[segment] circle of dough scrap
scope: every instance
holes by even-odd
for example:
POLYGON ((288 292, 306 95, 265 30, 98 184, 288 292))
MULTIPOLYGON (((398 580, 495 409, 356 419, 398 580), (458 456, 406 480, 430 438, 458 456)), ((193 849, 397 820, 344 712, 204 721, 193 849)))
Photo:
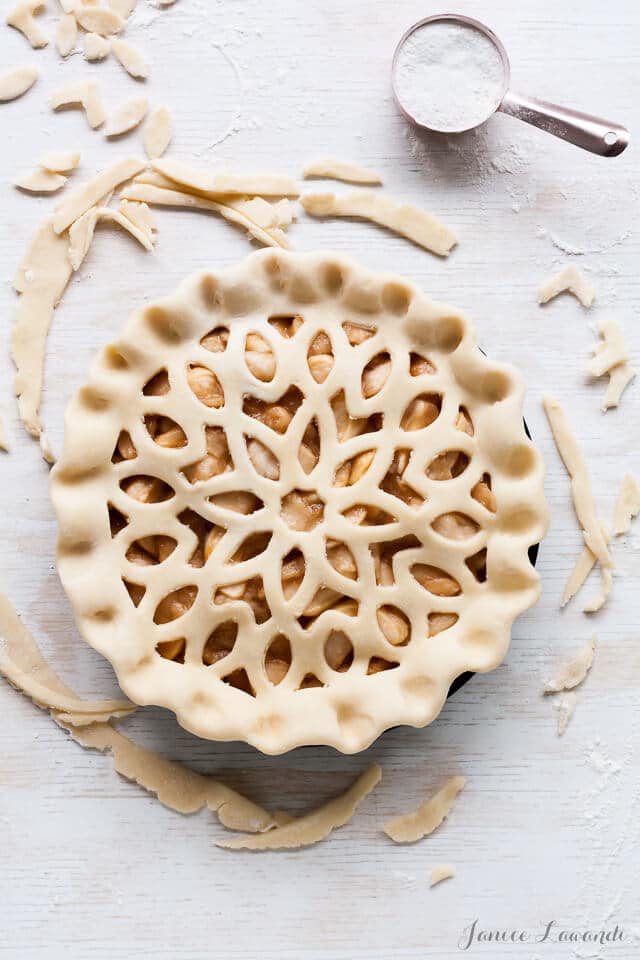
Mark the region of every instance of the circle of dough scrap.
POLYGON ((50 482, 59 524, 58 567, 84 638, 112 662, 123 690, 135 703, 167 706, 184 727, 207 739, 244 740, 272 754, 306 744, 328 744, 348 753, 364 749, 385 729, 399 724, 424 725, 437 717, 453 679, 465 671, 487 671, 501 663, 514 618, 538 599, 538 580, 526 552, 546 531, 541 460, 523 431, 521 385, 513 369, 487 360, 475 343, 468 321, 455 308, 435 303, 400 277, 372 273, 340 255, 263 251, 221 274, 203 273, 185 280, 174 294, 133 314, 119 340, 102 351, 67 411, 64 449, 50 482))

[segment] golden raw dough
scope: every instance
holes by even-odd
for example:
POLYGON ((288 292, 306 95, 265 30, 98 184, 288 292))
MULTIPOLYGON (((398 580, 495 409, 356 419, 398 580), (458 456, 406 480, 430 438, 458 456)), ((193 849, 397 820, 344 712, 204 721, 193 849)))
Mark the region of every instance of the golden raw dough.
POLYGON ((640 484, 630 473, 626 473, 623 478, 619 495, 615 506, 614 519, 614 534, 618 536, 629 531, 631 525, 631 521, 640 513, 640 484))
POLYGON ((635 377, 635 372, 629 364, 629 356, 619 324, 612 318, 604 318, 599 324, 600 339, 593 348, 593 357, 587 368, 589 373, 592 377, 597 378, 607 375, 609 379, 602 406, 603 412, 612 407, 617 407, 624 391, 628 385, 635 377))
POLYGON ((56 28, 55 41, 57 50, 61 57, 66 58, 74 49, 77 41, 78 31, 77 22, 73 14, 64 14, 59 20, 56 28))
POLYGON ((288 176, 263 174, 255 175, 243 175, 216 173, 193 167, 182 161, 171 159, 152 160, 152 166, 154 170, 178 184, 184 189, 192 190, 204 196, 215 199, 229 195, 250 196, 296 197, 300 194, 295 181, 288 176))
POLYGON ((110 138, 120 136, 130 131, 139 125, 145 117, 148 107, 148 99, 143 96, 138 97, 131 97, 119 106, 109 120, 105 132, 105 137, 110 138))
POLYGON ((74 9, 74 15, 79 25, 88 32, 95 33, 101 36, 106 37, 119 33, 124 28, 124 20, 115 10, 102 7, 78 4, 74 9))
POLYGON ((301 204, 307 213, 315 217, 353 217, 368 220, 409 239, 419 246, 441 256, 446 256, 457 243, 457 237, 453 232, 430 214, 410 204, 400 204, 385 196, 368 191, 358 191, 347 194, 336 195, 331 193, 305 194, 300 199, 301 204))
POLYGON ((35 15, 40 14, 46 10, 46 3, 41 0, 22 0, 6 17, 6 23, 23 34, 33 48, 38 49, 48 45, 48 40, 35 19, 35 15))
POLYGON ((458 795, 466 783, 466 778, 462 776, 454 776, 449 779, 440 790, 413 811, 403 815, 385 824, 384 831, 395 843, 413 843, 433 833, 449 814, 458 795))
POLYGON ((564 664, 554 678, 547 683, 544 690, 545 694, 553 694, 563 691, 572 690, 583 682, 592 666, 595 654, 596 642, 595 635, 576 655, 573 659, 564 664))
POLYGON ((467 322, 453 307, 430 302, 418 289, 392 274, 374 274, 336 254, 296 254, 260 251, 226 272, 191 276, 173 295, 137 311, 118 340, 98 356, 88 380, 67 409, 64 451, 52 473, 51 490, 60 525, 58 568, 85 639, 113 663, 124 691, 134 702, 162 704, 175 712, 181 725, 208 739, 245 740, 267 753, 279 753, 302 744, 323 743, 349 753, 364 749, 389 725, 425 725, 439 713, 453 679, 467 670, 489 671, 504 659, 514 618, 536 601, 540 586, 527 549, 543 537, 547 522, 540 458, 523 431, 521 386, 514 371, 482 356, 467 322))
POLYGON ((25 94, 33 85, 39 76, 37 68, 30 66, 25 67, 16 68, 0 76, 0 102, 7 102, 18 98, 25 94))
POLYGON ((440 883, 455 876, 455 870, 452 865, 444 864, 438 864, 431 870, 430 885, 432 887, 440 883))
POLYGON ((235 838, 218 842, 218 846, 235 850, 245 849, 254 851, 296 848, 312 845, 324 839, 335 829, 346 824, 353 816, 358 807, 380 781, 382 772, 378 765, 374 764, 358 778, 345 793, 324 805, 315 811, 267 832, 257 835, 235 838))
POLYGON ((111 49, 114 55, 126 71, 135 79, 146 79, 148 75, 148 66, 142 52, 137 48, 120 39, 114 39, 111 44, 111 49))
POLYGON ((153 111, 146 122, 143 133, 143 142, 146 154, 151 159, 157 159, 166 151, 172 136, 172 119, 171 114, 167 107, 159 107, 153 111))

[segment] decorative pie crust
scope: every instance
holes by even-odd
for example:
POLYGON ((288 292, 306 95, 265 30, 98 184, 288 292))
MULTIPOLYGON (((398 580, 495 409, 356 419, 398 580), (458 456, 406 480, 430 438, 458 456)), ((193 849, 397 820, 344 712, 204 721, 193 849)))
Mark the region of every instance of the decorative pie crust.
POLYGON ((396 724, 425 725, 438 715, 452 681, 464 671, 489 671, 504 659, 513 620, 539 597, 538 579, 526 553, 546 530, 541 460, 523 431, 521 383, 512 369, 489 361, 478 349, 467 321, 453 308, 430 302, 420 291, 396 276, 375 274, 336 254, 296 254, 268 249, 219 275, 204 273, 185 280, 174 295, 136 312, 119 340, 98 355, 86 384, 68 405, 63 455, 51 475, 51 493, 59 521, 58 569, 85 639, 112 662, 122 688, 134 702, 171 708, 184 728, 210 739, 245 740, 268 754, 307 744, 329 744, 347 753, 362 750, 387 728, 396 724))

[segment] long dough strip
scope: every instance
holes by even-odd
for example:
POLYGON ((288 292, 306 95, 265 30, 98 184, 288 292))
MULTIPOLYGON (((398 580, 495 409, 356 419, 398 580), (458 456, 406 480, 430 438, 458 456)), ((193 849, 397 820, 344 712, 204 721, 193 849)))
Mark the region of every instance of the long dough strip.
POLYGON ((218 213, 226 219, 246 229, 253 237, 267 246, 279 246, 283 247, 287 246, 285 238, 278 238, 265 230, 246 216, 243 212, 223 203, 192 194, 169 190, 145 184, 133 183, 123 190, 121 195, 123 199, 141 201, 151 204, 207 210, 218 213))
POLYGON ((153 242, 148 233, 143 230, 121 212, 107 207, 93 207, 74 223, 70 229, 70 235, 69 258, 74 271, 77 271, 84 260, 91 244, 97 224, 100 220, 116 223, 137 240, 148 251, 153 250, 153 242))
POLYGON ((95 205, 107 194, 121 183, 129 179, 144 168, 145 162, 137 157, 129 157, 121 160, 101 172, 79 187, 62 203, 53 216, 53 226, 56 233, 60 234, 88 210, 95 205))
POLYGON ((418 245, 441 256, 447 256, 457 242, 457 237, 453 232, 431 215, 410 204, 401 204, 379 194, 368 191, 357 191, 339 196, 332 193, 305 194, 299 200, 307 213, 315 217, 352 217, 368 220, 409 239, 418 245))
POLYGON ((457 796, 466 784, 466 778, 462 776, 454 776, 449 779, 439 791, 414 810, 386 823, 383 828, 385 833, 396 843, 410 843, 415 842, 432 833, 443 821, 449 814, 457 796))
POLYGON ((587 368, 592 377, 601 377, 616 367, 629 361, 629 355, 623 337, 622 332, 617 322, 612 318, 605 318, 599 322, 599 331, 601 339, 592 350, 594 355, 587 368))
POLYGON ((299 190, 294 179, 286 176, 262 174, 254 175, 215 174, 207 170, 192 167, 181 161, 170 159, 161 159, 152 161, 153 168, 171 180, 204 196, 214 200, 223 195, 293 197, 299 197, 299 190))
POLYGON ((27 431, 37 439, 43 429, 38 413, 41 399, 46 340, 53 313, 62 296, 72 272, 68 254, 68 241, 66 237, 59 237, 53 229, 53 217, 47 217, 38 228, 14 279, 14 287, 21 295, 18 300, 11 340, 11 354, 16 367, 15 391, 18 398, 19 412, 27 431))
MULTIPOLYGON (((582 587, 594 566, 596 562, 596 557, 587 545, 585 545, 575 564, 573 569, 567 581, 561 602, 561 609, 565 606, 582 587)), ((607 545, 610 539, 609 531, 605 523, 601 520, 600 525, 607 545)))
POLYGON ((552 432, 556 446, 570 477, 572 494, 575 511, 582 529, 585 542, 592 551, 603 568, 611 569, 613 565, 606 541, 596 514, 586 465, 568 423, 566 416, 559 403, 553 397, 545 396, 542 401, 552 432))
POLYGON ((369 794, 381 779, 381 768, 375 764, 362 773, 345 793, 309 814, 268 832, 252 836, 240 837, 218 842, 218 846, 230 849, 269 850, 301 847, 316 843, 324 839, 335 829, 347 823, 352 817, 359 805, 369 794))
MULTIPOLYGON (((94 749, 112 752, 114 768, 124 777, 135 782, 154 795, 166 806, 180 813, 193 813, 206 806, 216 814, 223 825, 235 830, 247 831, 268 829, 276 825, 280 820, 242 795, 211 778, 200 775, 177 763, 167 760, 137 745, 106 722, 96 722, 86 726, 79 725, 87 715, 74 712, 70 714, 52 712, 55 721, 70 730, 71 736, 81 745, 94 749)), ((77 700, 75 693, 65 684, 45 661, 35 640, 20 620, 7 598, 0 593, 0 632, 5 642, 5 651, 15 668, 49 692, 47 696, 59 703, 66 699, 77 700)))
POLYGON ((317 178, 331 179, 365 185, 378 185, 382 183, 380 176, 371 169, 348 162, 333 158, 322 158, 307 165, 303 172, 304 179, 317 178))

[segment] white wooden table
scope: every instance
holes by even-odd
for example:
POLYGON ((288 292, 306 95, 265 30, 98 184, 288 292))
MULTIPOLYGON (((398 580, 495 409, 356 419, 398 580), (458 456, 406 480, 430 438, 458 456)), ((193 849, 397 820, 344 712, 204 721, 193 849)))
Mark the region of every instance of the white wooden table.
MULTIPOLYGON (((304 162, 328 152, 371 165, 383 174, 388 193, 422 204, 459 232, 460 245, 446 262, 364 223, 302 221, 290 233, 298 249, 336 247, 374 268, 392 268, 473 314, 483 346, 492 356, 519 364, 529 385, 526 416, 547 463, 547 491, 554 523, 538 560, 544 588, 541 604, 518 622, 506 663, 492 674, 477 677, 449 701, 439 720, 428 729, 389 731, 364 756, 342 757, 327 749, 303 749, 273 760, 246 747, 202 742, 182 731, 165 711, 146 709, 125 725, 135 738, 202 771, 211 771, 262 802, 300 812, 339 792, 372 760, 382 763, 385 778, 351 823, 315 849, 283 853, 231 854, 213 846, 223 831, 209 812, 183 819, 113 772, 109 758, 79 748, 33 705, 2 683, 0 742, 0 956, 25 960, 129 960, 139 953, 162 960, 211 958, 452 960, 466 925, 530 931, 528 943, 471 946, 469 955, 517 960, 636 956, 640 914, 637 882, 640 784, 639 530, 614 547, 619 573, 607 609, 589 620, 577 602, 560 614, 558 596, 582 541, 570 505, 568 484, 541 411, 540 395, 550 389, 565 406, 590 465, 599 510, 609 518, 624 469, 640 474, 640 383, 630 388, 619 411, 599 413, 603 385, 586 383, 584 368, 593 339, 591 323, 610 310, 620 321, 639 366, 640 252, 637 140, 619 160, 599 160, 502 116, 456 142, 417 136, 398 115, 389 93, 389 65, 394 43, 408 25, 434 8, 412 0, 275 0, 182 0, 162 14, 143 0, 126 36, 147 51, 153 69, 146 87, 154 104, 167 103, 175 116, 174 154, 241 169, 299 173, 304 162), (447 825, 423 843, 398 848, 380 833, 384 820, 412 807, 453 772, 465 773, 469 783, 447 825), (596 661, 566 736, 557 739, 553 704, 542 696, 543 681, 596 630, 599 640, 596 661), (535 302, 538 282, 569 259, 562 246, 585 251, 573 257, 596 285, 598 301, 589 315, 570 297, 540 309, 535 302), (550 919, 573 930, 623 927, 625 942, 600 946, 532 942, 550 919), (457 877, 432 891, 427 887, 430 869, 443 860, 456 866, 457 877)), ((80 639, 54 569, 55 524, 47 490, 47 467, 17 421, 7 349, 14 299, 9 280, 37 222, 53 201, 19 195, 10 180, 48 148, 81 148, 81 178, 123 154, 141 150, 139 133, 113 145, 89 130, 81 112, 51 113, 46 100, 55 84, 92 74, 111 108, 136 86, 114 61, 89 66, 78 54, 62 64, 53 47, 33 53, 21 36, 3 27, 0 33, 3 66, 36 60, 42 77, 25 99, 0 107, 2 218, 0 248, 2 337, 0 410, 8 426, 13 451, 0 459, 1 584, 64 678, 85 695, 110 695, 115 689, 111 668, 80 639)), ((95 350, 115 335, 132 307, 167 291, 194 268, 224 266, 248 253, 247 239, 228 225, 204 214, 160 210, 157 250, 148 256, 128 238, 103 227, 56 315, 49 343, 43 414, 54 450, 60 449, 65 401, 81 382, 95 350)), ((456 7, 493 25, 508 47, 517 88, 619 119, 637 136, 640 7, 635 0, 491 0, 458 2, 456 7)), ((53 0, 44 24, 53 37, 53 0)))

